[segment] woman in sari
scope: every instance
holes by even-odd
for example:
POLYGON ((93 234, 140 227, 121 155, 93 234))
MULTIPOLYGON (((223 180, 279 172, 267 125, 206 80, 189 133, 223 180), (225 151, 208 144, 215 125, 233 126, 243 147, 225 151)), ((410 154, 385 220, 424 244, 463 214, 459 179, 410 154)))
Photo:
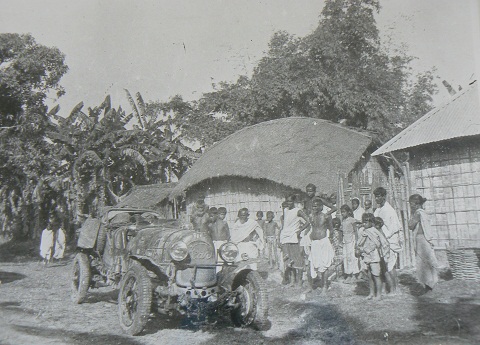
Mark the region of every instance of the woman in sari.
POLYGON ((409 199, 411 210, 411 218, 408 223, 409 229, 414 231, 415 240, 416 246, 415 245, 416 266, 417 280, 424 285, 427 292, 432 290, 438 280, 438 275, 437 268, 438 266, 434 251, 434 246, 432 240, 433 230, 430 223, 429 216, 423 208, 426 199, 418 194, 413 194, 409 199))

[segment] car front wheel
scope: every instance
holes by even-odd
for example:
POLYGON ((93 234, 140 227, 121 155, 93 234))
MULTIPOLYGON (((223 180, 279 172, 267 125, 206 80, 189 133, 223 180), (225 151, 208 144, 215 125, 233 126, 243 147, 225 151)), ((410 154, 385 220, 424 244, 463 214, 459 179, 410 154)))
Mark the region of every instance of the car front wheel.
POLYGON ((89 260, 88 256, 84 253, 77 253, 74 259, 73 266, 72 278, 71 283, 71 297, 73 302, 78 304, 82 303, 85 299, 90 285, 91 273, 89 260))
POLYGON ((152 285, 146 269, 138 264, 132 265, 123 278, 121 282, 118 300, 118 312, 120 324, 122 328, 127 334, 136 335, 140 333, 144 328, 147 322, 151 310, 152 296, 152 285))
POLYGON ((232 312, 232 320, 236 327, 241 327, 252 326, 258 329, 262 330, 266 328, 268 321, 268 304, 266 288, 262 278, 260 276, 257 271, 250 271, 245 277, 237 289, 238 295, 236 298, 237 307, 232 312))

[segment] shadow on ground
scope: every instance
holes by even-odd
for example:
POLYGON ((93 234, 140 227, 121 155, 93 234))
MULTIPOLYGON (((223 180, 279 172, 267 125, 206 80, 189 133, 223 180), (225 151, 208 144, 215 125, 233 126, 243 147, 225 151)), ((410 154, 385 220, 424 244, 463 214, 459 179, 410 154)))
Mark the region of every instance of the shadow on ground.
POLYGON ((93 289, 94 290, 89 290, 89 292, 87 296, 87 299, 82 303, 87 304, 91 304, 95 303, 104 302, 115 304, 117 304, 118 296, 118 290, 112 290, 110 289, 106 291, 100 291, 93 289))
POLYGON ((0 271, 0 280, 1 284, 6 284, 19 280, 24 279, 26 276, 22 274, 13 272, 10 272, 0 271))
POLYGON ((58 339, 73 345, 82 345, 88 343, 94 344, 113 345, 121 344, 124 345, 140 345, 142 343, 130 337, 126 336, 111 334, 97 334, 86 332, 78 332, 61 329, 41 328, 40 327, 15 325, 14 328, 18 331, 33 336, 42 337, 46 339, 58 339))

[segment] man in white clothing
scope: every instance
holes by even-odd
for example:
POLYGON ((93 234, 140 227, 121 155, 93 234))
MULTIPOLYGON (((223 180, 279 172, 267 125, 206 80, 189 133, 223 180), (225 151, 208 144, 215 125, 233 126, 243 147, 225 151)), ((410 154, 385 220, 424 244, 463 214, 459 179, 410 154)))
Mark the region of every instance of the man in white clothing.
POLYGON ((230 232, 230 240, 238 246, 239 252, 239 256, 237 257, 237 261, 243 260, 246 254, 250 258, 257 258, 259 255, 259 250, 263 250, 263 230, 259 225, 257 221, 248 218, 249 216, 249 212, 247 208, 243 208, 238 211, 238 219, 234 224, 230 232))
POLYGON ((387 269, 386 278, 391 294, 395 294, 397 289, 398 281, 395 266, 397 260, 398 254, 402 249, 403 227, 394 208, 386 200, 386 191, 384 187, 379 187, 374 190, 375 201, 378 205, 373 216, 382 218, 384 224, 382 230, 390 245, 390 255, 387 264, 387 269))

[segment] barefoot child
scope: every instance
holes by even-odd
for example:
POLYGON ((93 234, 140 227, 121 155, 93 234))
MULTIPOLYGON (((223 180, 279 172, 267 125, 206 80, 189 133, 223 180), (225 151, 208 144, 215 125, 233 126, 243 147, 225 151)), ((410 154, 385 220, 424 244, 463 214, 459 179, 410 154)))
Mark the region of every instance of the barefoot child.
MULTIPOLYGON (((312 279, 314 279, 320 274, 322 282, 322 293, 325 294, 328 288, 326 272, 333 262, 335 255, 334 249, 327 235, 327 217, 330 215, 322 213, 323 207, 323 201, 319 198, 313 201, 310 225, 311 223, 311 240, 312 240, 309 258, 310 262, 310 271, 312 279)), ((312 281, 312 290, 313 288, 313 280, 312 281)))
MULTIPOLYGON (((385 261, 383 253, 380 253, 380 260, 381 276, 380 276, 382 280, 382 290, 386 292, 387 291, 385 283, 388 282, 389 286, 391 286, 392 282, 390 281, 391 277, 387 274, 388 270, 388 267, 386 261, 385 261)), ((382 228, 384 225, 383 219, 379 217, 375 217, 374 220, 374 225, 377 230, 384 236, 385 236, 384 234, 382 228)), ((386 241, 387 240, 386 237, 385 238, 386 241)))
POLYGON ((264 225, 264 232, 266 247, 267 255, 270 268, 273 268, 274 266, 278 266, 279 260, 278 262, 277 242, 277 238, 279 234, 280 230, 277 223, 273 220, 274 218, 274 214, 271 210, 266 213, 266 221, 264 225))
POLYGON ((381 258, 380 253, 387 256, 389 253, 389 247, 388 242, 385 238, 374 226, 374 215, 370 213, 367 213, 362 216, 362 221, 365 228, 361 239, 359 239, 357 255, 361 257, 367 268, 367 273, 369 280, 369 284, 370 292, 367 299, 375 298, 377 300, 381 298, 382 292, 382 284, 380 276, 381 269, 380 264, 381 258))

